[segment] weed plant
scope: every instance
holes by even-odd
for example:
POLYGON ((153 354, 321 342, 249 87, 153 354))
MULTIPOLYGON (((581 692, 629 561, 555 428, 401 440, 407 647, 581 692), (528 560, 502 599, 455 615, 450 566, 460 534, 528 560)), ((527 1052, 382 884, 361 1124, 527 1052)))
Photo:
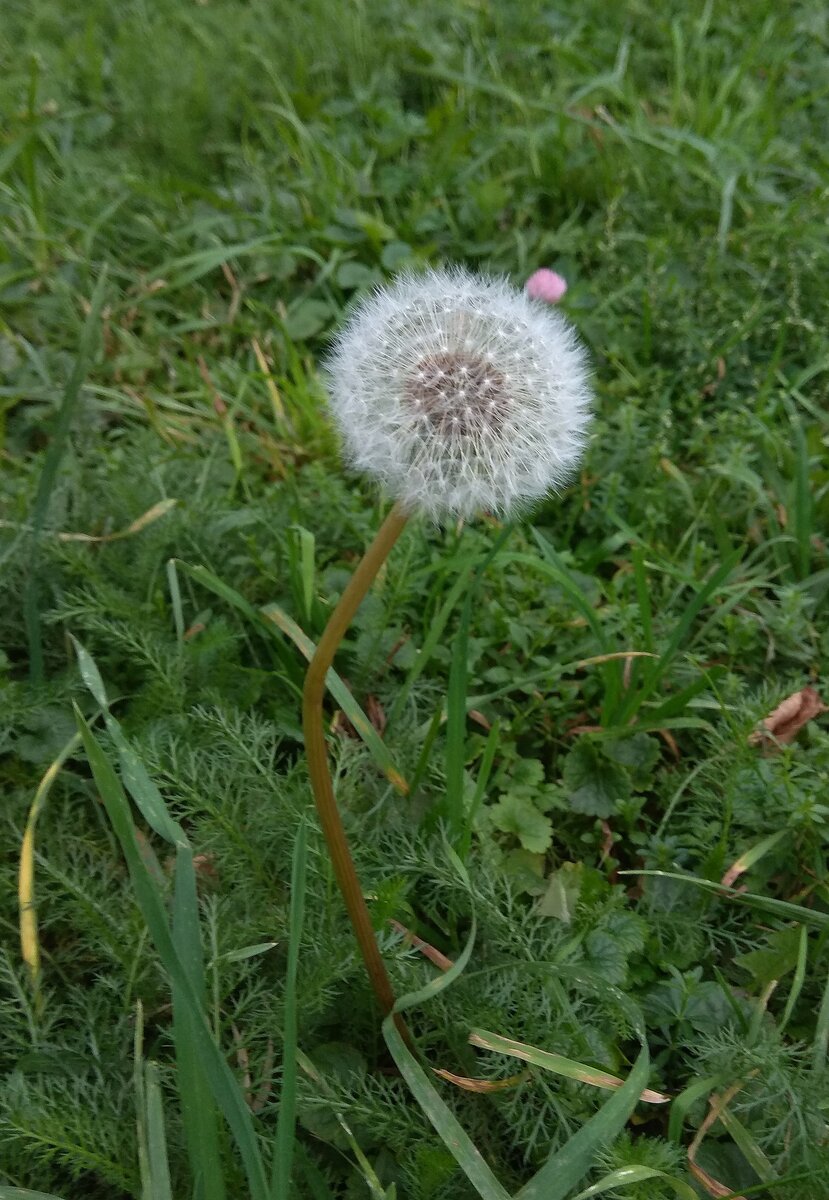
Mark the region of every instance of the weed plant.
POLYGON ((816 1200, 829 1194, 829 881, 826 864, 829 737, 819 717, 781 748, 752 745, 749 734, 787 696, 819 682, 828 651, 827 471, 826 16, 820 4, 628 5, 449 2, 271 3, 6 0, 0 37, 0 365, 0 776, 3 786, 0 1197, 24 1188, 73 1200, 242 1196, 504 1198, 471 1181, 429 1117, 456 1118, 510 1196, 561 1151, 580 1165, 523 1196, 573 1197, 592 1185, 629 1200, 727 1191, 777 1200, 816 1200), (342 687, 328 708, 338 798, 397 995, 431 991, 406 1013, 425 1064, 478 1083, 476 1092, 430 1073, 420 1091, 394 1067, 311 811, 298 714, 306 652, 386 508, 340 465, 316 364, 352 299, 399 267, 446 260, 508 273, 518 282, 544 264, 568 278, 566 309, 593 350, 598 398, 593 440, 579 481, 514 527, 407 528, 336 661, 342 687), (672 1097, 609 1120, 610 1090, 505 1052, 504 1038, 623 1079, 643 1068, 641 1032, 649 1056, 640 1085, 672 1097), (41 780, 61 755, 33 832, 37 938, 21 956, 17 888, 24 834, 41 780), (449 845, 447 813, 461 811, 466 824, 449 845), (741 859, 732 892, 718 882, 741 859))

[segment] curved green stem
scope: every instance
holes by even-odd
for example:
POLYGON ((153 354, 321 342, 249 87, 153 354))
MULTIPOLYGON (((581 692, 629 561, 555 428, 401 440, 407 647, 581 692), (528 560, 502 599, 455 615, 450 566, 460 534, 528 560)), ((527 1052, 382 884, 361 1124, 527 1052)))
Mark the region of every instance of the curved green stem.
POLYGON ((339 645, 370 586, 406 524, 408 513, 397 503, 392 509, 360 562, 334 610, 320 639, 306 674, 303 695, 303 730, 312 791, 334 869, 370 980, 384 1016, 392 1010, 395 1000, 390 981, 380 954, 361 886, 356 872, 335 798, 328 764, 323 717, 323 701, 327 675, 339 645))

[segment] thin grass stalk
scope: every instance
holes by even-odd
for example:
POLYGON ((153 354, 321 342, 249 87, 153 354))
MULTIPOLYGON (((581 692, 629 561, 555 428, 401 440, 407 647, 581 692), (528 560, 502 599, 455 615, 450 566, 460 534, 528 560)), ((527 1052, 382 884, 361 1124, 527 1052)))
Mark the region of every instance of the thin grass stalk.
POLYGON ((394 505, 360 562, 329 619, 306 673, 303 696, 303 730, 311 785, 321 825, 328 847, 337 881, 374 991, 384 1017, 392 1011, 395 1001, 393 990, 379 951, 370 917, 353 861, 336 801, 328 763, 323 712, 326 677, 340 643, 368 590, 406 524, 409 515, 399 503, 394 505))

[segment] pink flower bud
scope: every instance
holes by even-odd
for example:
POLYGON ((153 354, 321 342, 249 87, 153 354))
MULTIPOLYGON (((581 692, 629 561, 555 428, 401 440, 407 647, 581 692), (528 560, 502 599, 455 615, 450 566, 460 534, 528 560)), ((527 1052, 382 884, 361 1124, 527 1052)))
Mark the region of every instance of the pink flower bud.
POLYGON ((529 296, 552 304, 558 303, 564 295, 567 289, 567 281, 561 276, 548 268, 541 268, 533 273, 527 281, 525 287, 529 296))

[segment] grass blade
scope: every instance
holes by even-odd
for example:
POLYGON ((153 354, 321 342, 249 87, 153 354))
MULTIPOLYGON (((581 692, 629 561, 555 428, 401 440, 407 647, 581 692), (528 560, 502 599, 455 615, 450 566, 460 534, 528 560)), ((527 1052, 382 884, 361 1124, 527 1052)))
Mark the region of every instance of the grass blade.
POLYGON ((619 875, 637 875, 667 878, 692 884, 713 893, 722 899, 728 899, 788 920, 795 920, 801 923, 823 929, 829 928, 829 914, 814 910, 789 902, 723 887, 717 882, 676 872, 646 869, 644 870, 620 870, 619 875))
POLYGON ((152 1200, 172 1200, 172 1190, 170 1178, 161 1090, 158 1077, 158 1066, 154 1063, 148 1063, 146 1067, 146 1119, 148 1163, 152 1200))
POLYGON ((389 712, 387 720, 389 725, 399 718, 413 686, 428 663, 442 635, 451 614, 460 598, 467 590, 472 564, 463 570, 454 583, 438 613, 430 624, 428 633, 407 677, 396 695, 389 712))
POLYGON ((206 567, 199 565, 194 566, 180 559, 172 559, 173 563, 193 580, 229 604, 248 620, 265 638, 281 665, 288 673, 288 677, 298 683, 298 673, 295 669, 294 657, 281 638, 275 638, 273 626, 269 625, 265 617, 236 590, 226 583, 206 567))
MULTIPOLYGON (((277 629, 292 641, 306 660, 311 661, 316 645, 293 620, 275 603, 258 610, 240 594, 204 566, 192 566, 181 560, 175 560, 176 564, 192 578, 229 603, 265 634, 271 643, 275 643, 281 662, 293 673, 296 665, 281 637, 276 636, 277 629)), ((396 767, 392 757, 376 730, 339 676, 331 668, 326 679, 328 689, 368 748, 379 768, 400 794, 408 794, 408 784, 396 767)))
POLYGON ((795 1005, 802 989, 805 978, 808 954, 808 932, 806 926, 802 925, 800 929, 800 935, 797 960, 791 988, 786 1003, 779 1025, 779 1030, 782 1034, 789 1022, 795 1005))
POLYGON ((641 1049, 625 1082, 594 1116, 589 1119, 568 1141, 561 1149, 551 1156, 529 1183, 517 1193, 516 1200, 562 1200, 572 1188, 594 1165, 596 1153, 600 1147, 615 1139, 624 1127, 647 1083, 650 1061, 647 1047, 643 1040, 641 1049))
POLYGON ((512 530, 512 525, 505 525, 484 556, 466 595, 459 625, 454 640, 447 699, 446 789, 445 814, 452 839, 460 844, 465 837, 465 815, 463 810, 466 737, 468 658, 469 629, 473 604, 477 599, 485 571, 498 554, 512 530))
POLYGON ((696 1080, 679 1094, 673 1101, 671 1107, 668 1128, 668 1136, 670 1140, 679 1143, 682 1137, 684 1123, 688 1113, 693 1105, 698 1101, 705 1098, 716 1088, 722 1085, 725 1081, 720 1074, 696 1080))
MULTIPOLYGON (((84 647, 73 637, 82 677, 96 699, 103 707, 106 726, 117 749, 124 784, 144 817, 157 834, 176 847, 175 886, 173 904, 173 940, 197 996, 202 1014, 206 1012, 206 992, 195 876, 192 851, 183 830, 171 817, 159 790, 108 709, 105 688, 96 664, 84 647)), ((225 1192, 219 1155, 217 1111, 201 1061, 201 1054, 190 1008, 179 987, 172 981, 173 1034, 178 1072, 178 1087, 189 1158, 197 1195, 206 1200, 224 1200, 225 1192)))
MULTIPOLYGON (((593 633, 601 654, 608 654, 611 648, 595 610, 585 597, 581 589, 572 577, 553 546, 537 529, 533 529, 533 534, 543 556, 542 561, 527 555, 509 555, 510 561, 523 562, 534 567, 536 571, 548 575, 564 593, 584 619, 593 633)), ((602 668, 604 691, 602 723, 612 721, 619 704, 622 674, 613 661, 607 661, 602 668)))
POLYGON ((63 1200, 63 1198, 50 1194, 30 1190, 7 1186, 0 1184, 0 1200, 63 1200))
POLYGON ((619 1168, 605 1176, 595 1184, 575 1196, 572 1200, 588 1200, 609 1190, 652 1179, 659 1179, 672 1188, 677 1196, 684 1200, 698 1200, 698 1193, 688 1184, 660 1170, 642 1165, 632 1165, 619 1168))
POLYGON ((739 876, 747 871, 768 852, 776 846, 780 841, 789 836, 789 829, 782 829, 762 839, 751 848, 740 855, 722 876, 721 883, 723 887, 731 887, 739 876))
POLYGON ((180 826, 170 815, 161 793, 149 775, 143 763, 127 740, 118 722, 109 712, 106 690, 96 663, 87 650, 74 636, 70 635, 77 657, 82 679, 98 704, 102 708, 107 729, 117 750, 124 784, 147 822, 158 835, 174 846, 184 846, 188 844, 186 836, 180 826))
POLYGON ((610 648, 595 610, 571 576, 551 544, 537 529, 533 529, 533 533, 544 557, 540 560, 530 555, 517 553, 506 556, 507 560, 534 567, 537 571, 550 577, 561 589, 573 603, 592 631, 602 653, 607 652, 610 648))
POLYGON ((653 692, 673 661, 698 614, 730 575, 742 557, 744 547, 738 547, 709 577, 694 595, 686 607, 658 661, 647 672, 639 690, 631 694, 622 704, 615 718, 618 724, 626 724, 643 703, 653 692))
POLYGON ((500 731, 500 720, 496 719, 489 731, 476 781, 475 789, 465 821, 463 834, 458 852, 462 860, 466 859, 470 851, 473 828, 476 817, 485 795, 499 741, 500 731))
POLYGON ((38 565, 38 538, 42 529, 60 463, 64 454, 72 421, 82 386, 98 335, 101 310, 103 303, 107 274, 105 267, 100 275, 92 295, 88 312, 81 332, 77 354, 71 374, 65 388, 40 475, 32 513, 32 543, 23 597, 25 622, 28 640, 30 672, 31 681, 36 684, 43 681, 43 654, 39 604, 38 565))
POLYGON ((22 957, 27 966, 32 988, 35 1011, 40 1013, 43 1003, 41 989, 41 958, 34 885, 35 832, 38 819, 44 807, 53 783, 66 761, 77 750, 81 743, 80 734, 75 734, 65 745, 44 774, 38 786, 28 815, 21 846, 18 879, 19 925, 22 957))
POLYGON ((644 551, 640 545, 634 549, 632 556, 636 594, 642 631, 644 648, 646 652, 653 652, 652 610, 645 566, 644 551))
MULTIPOLYGON (((612 1074, 565 1057, 484 1030, 474 1029, 469 1036, 470 1044, 522 1060, 558 1075, 602 1089, 615 1090, 623 1085, 624 1080, 612 1074)), ((668 1103, 671 1097, 645 1087, 639 1098, 644 1101, 657 1104, 668 1103)))
POLYGON ((812 1066, 815 1073, 820 1074, 826 1070, 827 1051, 829 1047, 829 978, 827 978, 817 1019, 816 1030, 813 1046, 812 1066))
MULTIPOLYGON (((440 1096, 426 1072, 414 1056, 395 1023, 394 1016, 426 1002, 452 984, 465 968, 471 956, 476 934, 476 921, 473 913, 470 935, 461 953, 450 968, 418 991, 399 998, 392 1013, 383 1022, 384 1037, 397 1066, 424 1113, 478 1193, 482 1200, 509 1200, 508 1194, 493 1173, 479 1151, 440 1096)), ((450 859, 464 883, 469 884, 467 872, 460 859, 450 846, 445 846, 450 859)))
POLYGON ((444 715, 442 702, 436 709, 428 725, 415 768, 411 778, 409 796, 413 799, 418 790, 427 770, 432 749, 443 720, 444 715))
POLYGON ((776 1180, 777 1176, 771 1163, 762 1149, 740 1120, 730 1113, 728 1109, 724 1107, 719 1114, 720 1122, 731 1136, 746 1160, 761 1180, 765 1182, 771 1182, 776 1180))
POLYGON ((170 558, 166 565, 166 571, 177 641, 180 647, 184 641, 185 630, 182 601, 175 560, 170 558))
POLYGON ((125 857, 136 898, 162 963, 175 986, 180 989, 192 1016, 194 1033, 209 1084, 234 1136, 246 1171, 251 1200, 267 1200, 268 1192, 264 1171, 251 1115, 237 1082, 211 1034, 186 968, 182 962, 168 926, 164 903, 141 855, 126 796, 115 772, 76 706, 75 712, 94 779, 125 857))
POLYGON ((147 1141, 146 1118, 146 1094, 143 1052, 144 1015, 141 1000, 136 1003, 135 1029, 133 1043, 133 1083, 135 1095, 136 1129, 137 1153, 141 1186, 141 1200, 153 1200, 147 1141))
POLYGON ((469 591, 463 605, 459 626, 454 638, 447 699, 446 767, 445 806, 444 814, 453 845, 459 840, 462 834, 464 821, 463 805, 465 752, 466 746, 466 712, 468 653, 468 636, 471 613, 471 591, 469 591))
POLYGON ((796 574, 799 581, 806 580, 809 576, 812 554, 811 540, 814 516, 808 445, 802 424, 798 419, 794 423, 795 456, 795 476, 793 488, 794 526, 794 533, 796 541, 796 574))
POLYGON ((570 979, 575 984, 613 999, 623 1010, 640 1044, 640 1051, 625 1081, 596 1114, 592 1117, 556 1152, 552 1155, 526 1186, 517 1193, 515 1200, 561 1200, 594 1165, 597 1151, 617 1137, 624 1127, 648 1081, 650 1061, 643 1019, 636 1004, 600 976, 590 971, 562 967, 559 972, 562 979, 570 979))
MULTIPOLYGON (((326 679, 328 689, 371 753, 376 763, 398 792, 404 795, 408 794, 408 784, 396 767, 390 753, 363 710, 342 680, 332 668, 328 672, 326 679)), ((317 646, 277 604, 270 604, 261 610, 263 616, 291 639, 309 663, 317 646)))
POLYGON ((284 998, 283 1055, 282 1082, 270 1188, 271 1200, 282 1200, 290 1194, 295 1137, 296 1109, 297 994, 296 989, 299 956, 304 918, 305 880, 307 853, 307 825, 302 821, 297 832, 293 855, 289 919, 289 936, 284 998))
MULTIPOLYGON (((391 1200, 366 1156, 363 1152, 350 1126, 339 1108, 332 1106, 332 1114, 337 1122, 354 1156, 357 1168, 362 1174, 372 1200, 391 1200)), ((301 1050, 297 1049, 297 1062, 302 1069, 314 1082, 320 1095, 326 1098, 332 1097, 326 1082, 320 1074, 313 1063, 301 1050)), ((308 1169, 311 1165, 311 1161, 307 1154, 303 1155, 303 1148, 301 1142, 295 1147, 303 1162, 307 1179, 311 1173, 308 1169)), ((315 1196, 318 1189, 314 1188, 315 1196)))
MULTIPOLYGON (((483 1157, 439 1094, 424 1069, 413 1055, 396 1025, 393 1013, 383 1021, 383 1031, 386 1042, 398 1068, 422 1110, 480 1196, 482 1200, 509 1200, 508 1194, 494 1175, 483 1157)), ((394 1013, 401 1013, 426 1001, 449 985, 467 965, 474 945, 475 923, 466 945, 452 968, 419 991, 401 997, 395 1005, 394 1013)))
MULTIPOLYGON (((195 1194, 202 1200, 223 1200, 226 1195, 219 1152, 218 1113, 202 1061, 196 1015, 191 1009, 187 995, 172 982, 173 1031, 181 1111, 195 1194)), ((196 882, 192 851, 189 845, 179 845, 176 854, 172 931, 173 943, 189 979, 202 1016, 206 1021, 207 995, 196 882)))

